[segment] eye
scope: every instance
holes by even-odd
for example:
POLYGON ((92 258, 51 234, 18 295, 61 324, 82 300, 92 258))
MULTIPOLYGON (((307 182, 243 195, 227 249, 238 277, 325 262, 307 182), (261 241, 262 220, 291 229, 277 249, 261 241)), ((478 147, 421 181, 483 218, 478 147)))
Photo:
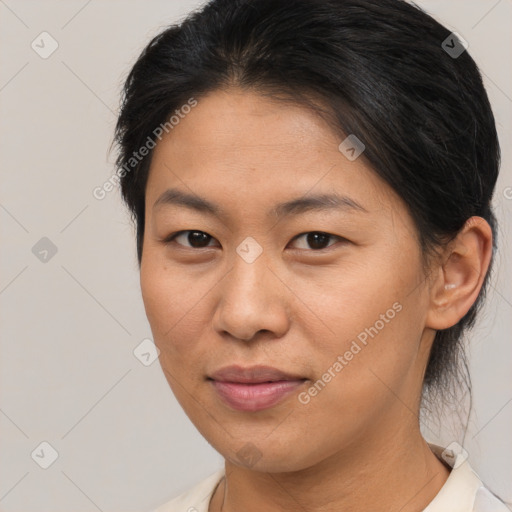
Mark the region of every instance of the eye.
MULTIPOLYGON (((200 249, 209 247, 208 242, 215 239, 205 232, 197 230, 184 230, 172 234, 162 241, 166 244, 176 243, 179 245, 194 249, 200 249), (176 242, 180 237, 191 245, 176 242)), ((341 237, 318 231, 313 231, 297 235, 292 241, 298 240, 304 236, 307 243, 317 252, 325 249, 334 244, 326 245, 329 240, 339 239, 337 240, 346 241, 341 237)))
MULTIPOLYGON (((203 231, 195 230, 183 230, 175 233, 166 238, 164 241, 165 244, 169 244, 177 240, 182 236, 182 239, 187 241, 191 245, 187 248, 198 249, 208 247, 208 241, 215 239, 203 231)), ((177 245, 183 245, 185 244, 179 243, 177 245)))
POLYGON ((313 232, 308 232, 298 235, 292 240, 297 240, 303 237, 305 237, 306 244, 308 244, 316 251, 320 251, 325 249, 334 244, 332 244, 326 247, 326 243, 327 243, 329 239, 336 239, 344 241, 345 239, 341 237, 322 232, 312 231, 313 232))

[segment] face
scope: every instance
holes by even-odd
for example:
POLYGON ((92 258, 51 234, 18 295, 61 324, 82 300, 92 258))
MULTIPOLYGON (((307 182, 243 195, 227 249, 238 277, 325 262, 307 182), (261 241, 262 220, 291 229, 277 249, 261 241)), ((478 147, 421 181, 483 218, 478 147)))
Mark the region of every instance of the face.
POLYGON ((208 442, 230 462, 263 471, 292 471, 307 468, 344 452, 380 448, 417 420, 409 411, 417 407, 428 350, 434 331, 424 328, 429 299, 413 222, 400 198, 374 173, 362 155, 351 161, 339 149, 342 138, 310 110, 270 100, 254 92, 216 91, 199 99, 197 105, 158 143, 154 151, 146 191, 146 214, 140 277, 144 304, 165 375, 183 410, 208 442), (211 379, 215 372, 232 364, 245 369, 265 365, 288 374, 251 374, 252 383, 242 383, 233 374, 211 379), (321 208, 318 196, 337 196, 321 208), (183 195, 190 195, 195 201, 184 205, 183 195))

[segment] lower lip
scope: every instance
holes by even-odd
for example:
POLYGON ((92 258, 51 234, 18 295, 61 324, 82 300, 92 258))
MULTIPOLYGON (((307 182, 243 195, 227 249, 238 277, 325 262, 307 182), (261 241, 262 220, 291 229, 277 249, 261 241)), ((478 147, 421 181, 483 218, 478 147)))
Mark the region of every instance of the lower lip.
POLYGON ((251 384, 236 383, 211 380, 214 388, 222 399, 231 407, 237 410, 246 411, 257 411, 269 408, 275 405, 295 391, 304 384, 305 380, 289 380, 251 384))

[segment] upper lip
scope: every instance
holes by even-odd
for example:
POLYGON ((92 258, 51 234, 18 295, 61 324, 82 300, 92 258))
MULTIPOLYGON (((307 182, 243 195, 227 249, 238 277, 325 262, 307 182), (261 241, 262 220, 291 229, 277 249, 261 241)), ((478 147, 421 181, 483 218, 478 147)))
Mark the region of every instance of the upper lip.
POLYGON ((242 383, 259 383, 272 381, 293 380, 305 380, 304 377, 291 373, 283 371, 273 367, 262 365, 254 366, 245 368, 237 365, 230 365, 222 368, 212 373, 209 378, 219 381, 242 383))

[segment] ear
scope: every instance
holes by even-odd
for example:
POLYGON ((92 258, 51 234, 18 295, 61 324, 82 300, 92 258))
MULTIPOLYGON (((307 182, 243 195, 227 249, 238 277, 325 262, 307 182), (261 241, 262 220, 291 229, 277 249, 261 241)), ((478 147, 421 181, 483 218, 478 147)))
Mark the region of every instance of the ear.
POLYGON ((436 330, 446 329, 453 326, 466 314, 477 298, 489 266, 492 254, 492 229, 483 217, 474 216, 467 220, 464 226, 455 239, 450 243, 442 257, 443 262, 436 271, 435 277, 430 289, 430 303, 426 319, 426 326, 436 330))

